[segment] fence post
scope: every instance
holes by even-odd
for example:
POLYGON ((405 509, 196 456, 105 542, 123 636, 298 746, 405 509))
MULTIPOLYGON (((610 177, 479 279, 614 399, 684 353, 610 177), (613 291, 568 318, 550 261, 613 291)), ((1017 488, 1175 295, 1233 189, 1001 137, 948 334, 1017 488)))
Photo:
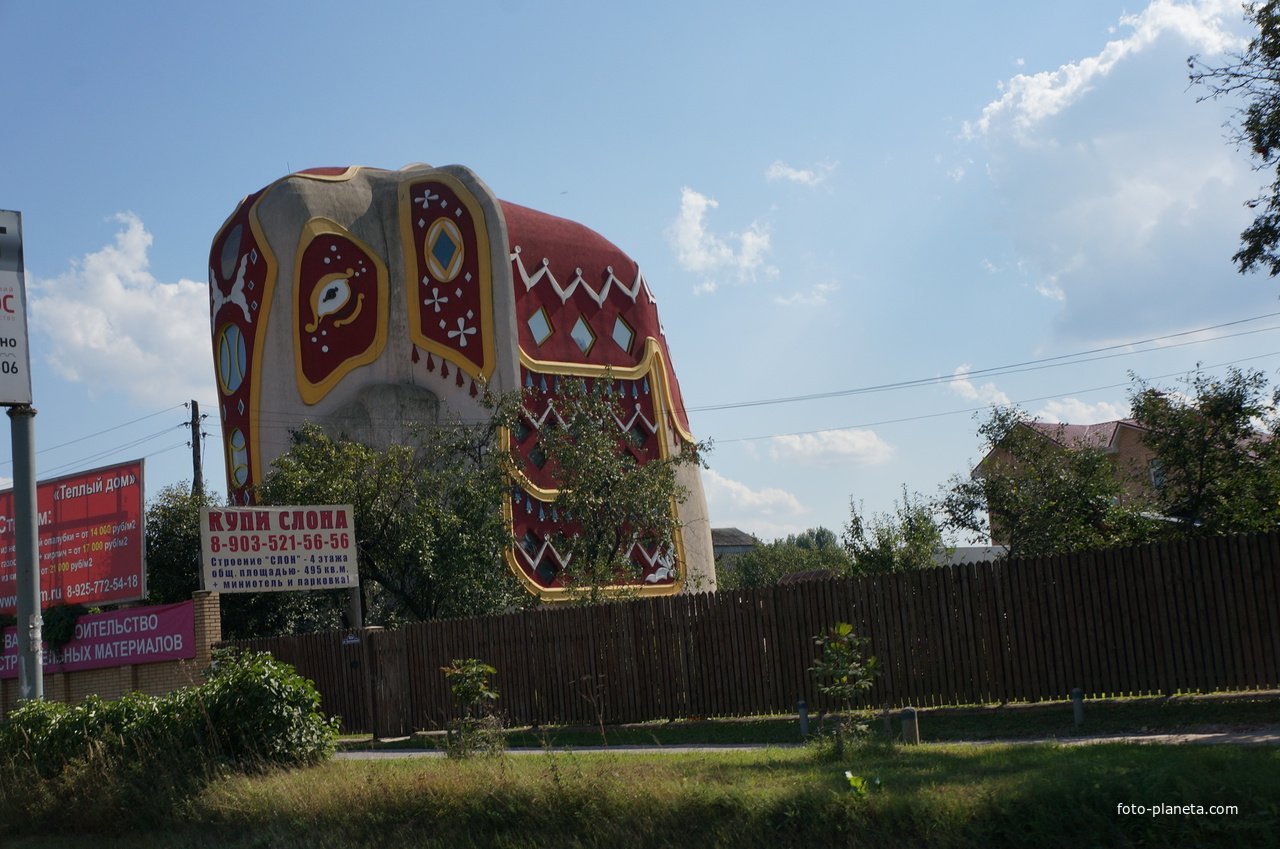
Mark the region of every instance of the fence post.
POLYGON ((907 707, 903 709, 901 716, 902 720, 903 738, 904 743, 911 744, 920 744, 920 738, 917 713, 915 708, 911 707, 907 707))

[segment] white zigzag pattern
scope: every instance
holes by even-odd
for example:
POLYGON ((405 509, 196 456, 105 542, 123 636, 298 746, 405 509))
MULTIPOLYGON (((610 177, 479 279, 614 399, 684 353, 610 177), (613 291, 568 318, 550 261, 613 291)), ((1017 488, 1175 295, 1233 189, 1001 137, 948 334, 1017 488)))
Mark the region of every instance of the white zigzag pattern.
MULTIPOLYGON (((633 414, 625 423, 614 414, 613 418, 623 432, 630 431, 638 420, 643 422, 650 433, 657 433, 657 425, 646 417, 641 410, 641 405, 637 403, 633 414)), ((554 414, 557 422, 561 425, 565 424, 564 419, 555 408, 554 401, 549 401, 546 408, 540 416, 531 418, 536 429, 541 430, 550 416, 554 414)))
MULTIPOLYGON (((669 551, 661 549, 651 555, 637 542, 633 542, 627 556, 632 558, 637 550, 649 568, 660 567, 646 577, 646 583, 655 583, 670 576, 674 570, 674 559, 669 551)), ((516 547, 534 570, 538 569, 549 551, 554 557, 555 562, 563 568, 568 566, 573 556, 564 556, 546 539, 535 556, 530 556, 523 547, 516 547)))
POLYGON ((520 256, 521 247, 516 245, 510 256, 528 292, 545 277, 563 302, 566 302, 580 285, 598 305, 602 306, 610 291, 615 287, 634 303, 639 293, 643 288, 651 303, 656 303, 642 273, 637 268, 637 278, 629 289, 614 274, 612 265, 607 267, 608 277, 599 293, 582 277, 582 268, 576 268, 574 278, 567 287, 562 287, 549 268, 549 260, 544 258, 541 267, 531 277, 527 272, 520 256))

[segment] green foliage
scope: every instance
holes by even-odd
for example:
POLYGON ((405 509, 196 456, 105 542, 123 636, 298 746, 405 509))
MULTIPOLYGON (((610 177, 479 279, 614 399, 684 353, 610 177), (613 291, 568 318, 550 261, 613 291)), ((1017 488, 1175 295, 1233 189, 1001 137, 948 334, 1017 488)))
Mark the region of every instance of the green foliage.
POLYGON ((1147 541, 1155 533, 1151 522, 1144 514, 1147 504, 1128 495, 1109 455, 1102 448, 1086 445, 1065 446, 1065 435, 1052 438, 1029 426, 1028 415, 1015 407, 995 408, 978 430, 986 452, 997 451, 969 477, 953 476, 945 487, 939 504, 944 528, 967 534, 976 541, 988 539, 1008 545, 1010 557, 1041 556, 1147 541))
POLYGON ((59 650, 74 638, 76 625, 79 618, 89 612, 88 608, 79 604, 56 604, 44 609, 42 613, 42 637, 49 648, 59 650))
POLYGON ((679 522, 675 509, 689 494, 676 480, 680 467, 700 464, 708 445, 699 443, 640 464, 632 451, 635 437, 621 431, 617 423, 627 418, 624 400, 613 392, 610 372, 588 384, 580 378, 563 379, 554 405, 559 416, 555 426, 544 427, 539 444, 552 466, 559 489, 554 504, 560 513, 570 517, 569 529, 553 535, 553 544, 571 565, 566 568, 565 584, 591 603, 599 602, 612 584, 638 578, 636 565, 629 556, 633 543, 672 551, 679 522))
POLYGON ((843 709, 848 710, 857 699, 871 689, 878 674, 878 663, 875 657, 864 657, 865 650, 869 645, 869 639, 855 635, 852 624, 840 622, 831 627, 827 633, 813 638, 819 654, 810 669, 821 693, 831 698, 843 709))
POLYGON ((462 706, 464 715, 468 716, 477 715, 484 712, 485 706, 499 699, 499 692, 490 684, 490 676, 496 674, 496 668, 475 658, 462 659, 454 659, 451 666, 441 668, 448 683, 452 696, 462 706))
POLYGON ((198 708, 203 716, 211 750, 222 760, 244 768, 263 763, 278 765, 298 765, 317 762, 331 755, 339 723, 337 718, 326 718, 320 710, 320 696, 313 683, 266 652, 252 652, 230 648, 215 650, 207 681, 199 687, 179 692, 178 699, 185 699, 198 708))
POLYGON ((145 534, 146 556, 148 575, 148 602, 154 604, 169 604, 187 600, 199 588, 201 555, 199 512, 202 507, 217 507, 222 505, 210 495, 192 495, 189 482, 181 482, 163 487, 147 506, 145 534))
POLYGON ((454 659, 451 666, 442 668, 452 695, 462 708, 462 716, 449 725, 446 740, 446 752, 450 757, 465 758, 475 754, 499 755, 505 748, 505 729, 500 717, 491 710, 500 695, 491 683, 489 677, 497 673, 495 668, 475 658, 461 660, 454 659))
POLYGON ((1231 257, 1242 274, 1263 267, 1272 277, 1280 273, 1280 3, 1271 0, 1263 3, 1251 2, 1244 5, 1246 20, 1258 30, 1243 53, 1231 56, 1228 63, 1217 67, 1205 65, 1194 56, 1188 60, 1191 83, 1207 88, 1206 98, 1230 97, 1243 99, 1245 105, 1237 114, 1233 142, 1251 151, 1257 171, 1275 171, 1276 179, 1245 205, 1257 211, 1255 219, 1241 234, 1241 248, 1231 257))
POLYGON ((353 505, 361 579, 366 585, 367 622, 392 626, 408 621, 494 613, 523 602, 526 597, 504 563, 503 551, 510 543, 510 532, 499 508, 509 490, 505 452, 495 450, 497 428, 510 420, 513 398, 497 401, 492 419, 481 425, 442 422, 414 433, 410 445, 394 445, 381 450, 349 440, 333 438, 311 424, 295 432, 292 447, 276 460, 257 492, 261 504, 349 503, 353 505))
POLYGON ((880 790, 882 785, 881 779, 878 775, 870 777, 862 776, 853 774, 852 771, 846 770, 844 776, 852 793, 856 796, 865 796, 872 792, 880 790))
POLYGON ((1137 423, 1145 429, 1144 440, 1158 460, 1162 483, 1155 494, 1155 509, 1173 523, 1165 527, 1166 535, 1218 535, 1269 530, 1280 524, 1280 439, 1280 417, 1275 412, 1280 393, 1268 394, 1266 377, 1259 371, 1244 372, 1232 367, 1222 379, 1198 373, 1183 380, 1181 389, 1163 390, 1135 378, 1130 400, 1137 423))
POLYGON ((322 716, 315 686, 266 654, 220 651, 205 683, 158 698, 133 692, 111 702, 92 695, 74 706, 50 701, 28 701, 9 713, 0 726, 0 822, 20 820, 38 828, 59 829, 124 808, 141 823, 166 815, 170 807, 195 793, 211 779, 227 771, 257 771, 269 766, 293 766, 317 763, 332 754, 338 721, 322 716), (67 809, 74 808, 78 818, 66 819, 67 809))
POLYGON ((782 539, 758 545, 748 552, 724 556, 717 562, 717 578, 719 589, 732 590, 776 585, 784 575, 806 572, 828 572, 834 575, 843 576, 850 574, 850 562, 844 550, 826 540, 834 541, 835 535, 827 528, 816 528, 782 539))
POLYGON ((844 529, 843 545, 853 563, 854 571, 860 573, 886 573, 936 566, 935 555, 947 550, 933 507, 918 494, 910 495, 904 485, 902 502, 895 501, 893 514, 877 514, 868 520, 863 517, 859 506, 851 501, 849 522, 844 529))

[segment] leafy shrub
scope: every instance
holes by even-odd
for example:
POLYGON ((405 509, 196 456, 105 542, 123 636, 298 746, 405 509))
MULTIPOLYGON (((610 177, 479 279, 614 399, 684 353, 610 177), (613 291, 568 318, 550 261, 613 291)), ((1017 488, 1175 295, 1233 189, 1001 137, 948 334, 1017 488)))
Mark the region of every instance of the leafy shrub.
POLYGON ((878 673, 878 664, 875 656, 863 658, 870 639, 856 636, 850 623, 838 622, 824 634, 813 638, 819 654, 810 670, 814 676, 820 692, 834 700, 844 713, 837 721, 834 740, 835 754, 843 758, 846 735, 865 735, 868 727, 863 723, 848 723, 847 715, 855 699, 870 690, 878 673))
POLYGON ((501 718, 492 712, 492 707, 499 697, 499 692, 490 684, 490 676, 496 673, 496 668, 475 658, 454 659, 451 666, 440 668, 449 684, 451 693, 462 708, 463 716, 449 725, 446 738, 446 753, 449 757, 464 758, 474 754, 498 755, 505 749, 505 731, 501 718))
POLYGON ((231 764, 249 766, 259 764, 300 765, 318 762, 331 755, 339 723, 336 718, 326 718, 320 711, 320 697, 312 682, 302 677, 290 666, 263 652, 256 653, 233 650, 217 650, 207 682, 178 698, 193 703, 185 706, 187 714, 197 708, 203 711, 210 737, 210 753, 231 764))
POLYGON ((111 831, 124 822, 164 817, 173 804, 195 792, 205 782, 229 770, 242 771, 313 763, 331 755, 338 721, 322 715, 314 685, 266 653, 218 651, 204 683, 159 698, 132 692, 112 702, 92 695, 74 706, 48 701, 27 701, 0 723, 0 828, 21 826, 34 830, 75 827, 93 830, 94 822, 111 831), (78 813, 73 823, 60 813, 73 807, 78 813))

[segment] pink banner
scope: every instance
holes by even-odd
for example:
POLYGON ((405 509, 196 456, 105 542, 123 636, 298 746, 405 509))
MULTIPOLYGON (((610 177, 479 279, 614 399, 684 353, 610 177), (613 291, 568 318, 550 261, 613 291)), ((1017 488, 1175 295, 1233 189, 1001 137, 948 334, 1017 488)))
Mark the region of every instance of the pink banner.
MULTIPOLYGON (((134 608, 83 616, 77 621, 75 638, 57 651, 44 647, 43 664, 45 673, 67 672, 193 658, 196 653, 194 629, 194 605, 192 600, 175 604, 134 608)), ((16 678, 18 673, 18 630, 11 626, 3 631, 4 654, 0 657, 0 678, 16 678)))

